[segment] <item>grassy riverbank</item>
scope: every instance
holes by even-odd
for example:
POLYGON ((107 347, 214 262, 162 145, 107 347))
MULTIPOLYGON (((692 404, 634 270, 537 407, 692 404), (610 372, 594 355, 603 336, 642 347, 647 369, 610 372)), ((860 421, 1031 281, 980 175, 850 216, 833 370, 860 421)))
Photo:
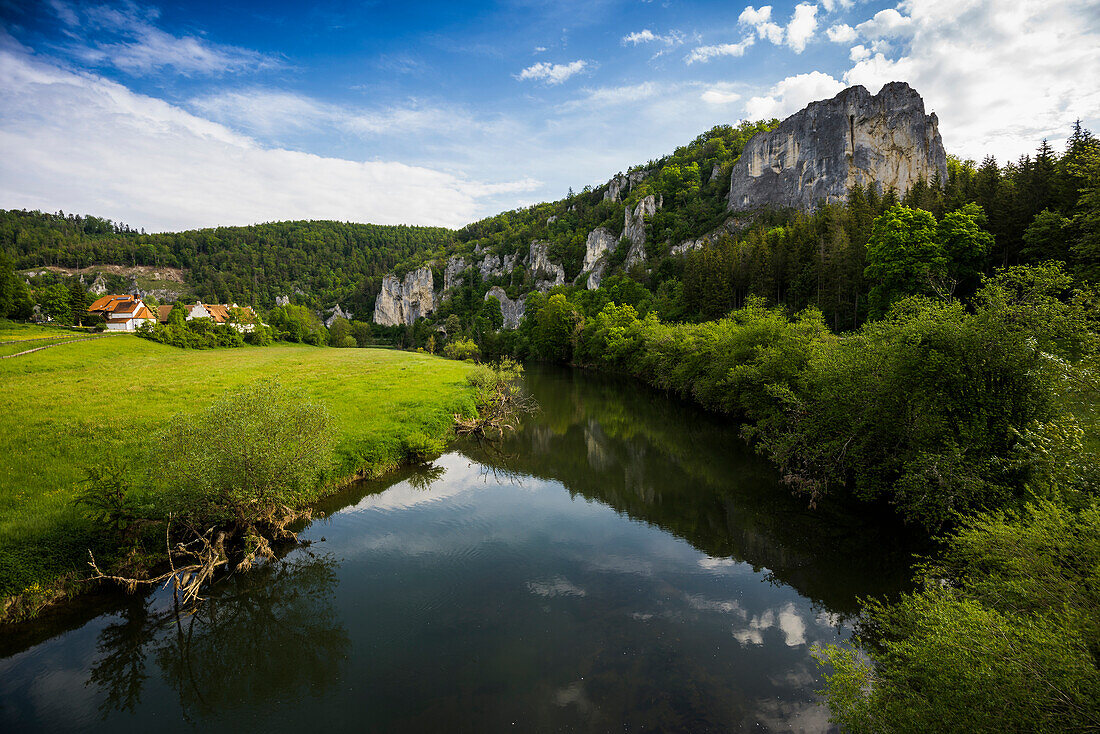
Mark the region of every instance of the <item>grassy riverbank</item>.
POLYGON ((227 390, 261 378, 277 378, 329 407, 338 433, 331 483, 355 474, 377 475, 404 462, 411 453, 449 437, 455 412, 474 412, 472 390, 465 380, 470 365, 420 354, 378 349, 327 349, 296 345, 204 351, 180 350, 127 335, 72 344, 0 361, 0 549, 0 599, 85 571, 87 548, 99 548, 103 541, 72 503, 91 465, 118 458, 141 473, 147 460, 153 435, 167 418, 178 413, 199 413, 227 390))

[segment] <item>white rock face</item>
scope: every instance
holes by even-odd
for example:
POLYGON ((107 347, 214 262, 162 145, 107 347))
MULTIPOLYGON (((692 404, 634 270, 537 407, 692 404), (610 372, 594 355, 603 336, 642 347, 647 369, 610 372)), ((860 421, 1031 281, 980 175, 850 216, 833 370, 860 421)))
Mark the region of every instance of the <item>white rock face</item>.
POLYGON ((586 253, 582 268, 582 274, 588 272, 586 287, 590 290, 598 288, 601 281, 603 273, 606 268, 607 255, 615 250, 619 242, 611 232, 603 227, 598 227, 589 233, 586 242, 586 253))
POLYGON ((549 260, 548 252, 549 242, 536 240, 531 243, 529 252, 528 267, 536 284, 536 289, 545 292, 551 288, 565 283, 565 273, 562 265, 554 263, 549 260))
POLYGON ((407 273, 403 282, 392 275, 386 275, 383 279, 382 288, 376 300, 374 315, 374 321, 381 325, 390 326, 413 323, 418 318, 432 312, 435 307, 432 272, 428 266, 407 273))
POLYGON ((935 114, 926 115, 922 97, 904 82, 890 82, 874 97, 862 85, 848 88, 830 100, 814 102, 782 122, 775 130, 753 136, 732 169, 729 209, 741 211, 765 207, 792 208, 810 212, 820 201, 837 202, 845 199, 852 185, 873 186, 881 193, 892 187, 902 196, 920 177, 930 182, 936 174, 946 180, 946 158, 935 114))
POLYGON ((546 221, 546 225, 548 226, 552 224, 558 220, 558 216, 557 215, 553 215, 549 217, 548 217, 546 221))
POLYGON ((624 237, 630 241, 631 245, 626 258, 625 266, 628 270, 636 263, 645 261, 645 245, 646 241, 645 218, 652 217, 664 202, 653 195, 648 195, 638 202, 633 211, 628 208, 624 213, 624 237))
POLYGON ((512 330, 518 327, 524 315, 525 309, 525 298, 513 300, 509 299, 503 289, 498 286, 493 286, 486 294, 485 298, 494 297, 499 301, 503 320, 503 328, 512 330))
POLYGON ((344 318, 350 321, 352 318, 352 313, 349 311, 344 311, 341 307, 339 303, 337 303, 333 311, 324 322, 325 328, 330 328, 337 318, 344 318))
POLYGON ((275 297, 275 303, 276 307, 288 305, 290 304, 290 297, 284 294, 275 297))
POLYGON ((581 271, 590 271, 606 254, 614 251, 618 243, 618 239, 607 229, 603 227, 597 227, 588 234, 586 242, 586 252, 581 271))
POLYGON ((463 280, 459 275, 466 270, 467 266, 465 259, 460 256, 453 256, 448 259, 444 272, 444 291, 449 291, 453 288, 462 286, 463 280))
POLYGON ((479 265, 479 270, 483 281, 493 277, 501 277, 510 275, 515 265, 516 259, 515 253, 502 257, 491 253, 486 255, 479 265))
POLYGON ((624 176, 620 175, 612 178, 608 183, 607 187, 602 200, 616 203, 621 201, 621 196, 624 191, 628 190, 629 180, 624 176))
POLYGON ((717 163, 715 163, 712 168, 708 181, 715 179, 720 173, 720 165, 717 163))
POLYGON ((102 274, 98 274, 90 288, 89 287, 90 292, 98 296, 106 294, 107 288, 105 280, 102 274))
POLYGON ((706 245, 708 241, 706 237, 692 240, 690 239, 673 246, 670 250, 670 254, 674 256, 681 255, 694 250, 701 249, 706 245))

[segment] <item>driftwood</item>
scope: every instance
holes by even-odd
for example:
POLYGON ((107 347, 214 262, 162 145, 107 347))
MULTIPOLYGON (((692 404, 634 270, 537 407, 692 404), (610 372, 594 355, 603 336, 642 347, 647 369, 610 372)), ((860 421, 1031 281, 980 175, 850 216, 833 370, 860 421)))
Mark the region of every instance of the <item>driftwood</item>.
POLYGON ((483 394, 479 404, 479 417, 475 419, 468 419, 456 414, 454 415, 455 431, 460 436, 499 438, 503 436, 504 432, 519 429, 521 415, 533 412, 538 409, 537 403, 530 395, 523 395, 517 383, 500 375, 493 385, 487 396, 483 394))
POLYGON ((231 565, 235 571, 246 571, 259 559, 275 558, 272 541, 297 541, 297 535, 286 527, 295 521, 311 519, 311 510, 297 511, 285 506, 272 509, 261 523, 251 524, 243 528, 236 526, 213 526, 203 531, 183 523, 185 539, 172 542, 172 517, 165 526, 165 546, 169 570, 157 576, 142 578, 106 573, 100 569, 93 554, 89 549, 89 565, 94 572, 89 581, 108 581, 119 584, 131 593, 140 586, 171 585, 177 600, 189 605, 203 600, 199 591, 212 580, 218 570, 231 565), (238 559, 234 564, 230 557, 236 539, 242 542, 238 559))

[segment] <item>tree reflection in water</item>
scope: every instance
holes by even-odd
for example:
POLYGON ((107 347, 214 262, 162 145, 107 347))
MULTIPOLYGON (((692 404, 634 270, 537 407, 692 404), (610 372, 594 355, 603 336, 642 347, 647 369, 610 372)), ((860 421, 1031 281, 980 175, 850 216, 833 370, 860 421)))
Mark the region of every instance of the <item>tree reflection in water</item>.
POLYGON ((105 718, 112 711, 133 711, 147 676, 147 660, 154 659, 164 681, 177 692, 183 714, 191 723, 241 706, 258 708, 323 694, 338 683, 351 643, 332 602, 337 579, 334 559, 306 552, 231 577, 210 589, 210 597, 189 615, 173 608, 157 613, 150 611, 150 597, 136 601, 124 614, 124 621, 104 628, 98 639, 99 658, 91 669, 88 684, 100 687, 107 696, 99 708, 105 718))

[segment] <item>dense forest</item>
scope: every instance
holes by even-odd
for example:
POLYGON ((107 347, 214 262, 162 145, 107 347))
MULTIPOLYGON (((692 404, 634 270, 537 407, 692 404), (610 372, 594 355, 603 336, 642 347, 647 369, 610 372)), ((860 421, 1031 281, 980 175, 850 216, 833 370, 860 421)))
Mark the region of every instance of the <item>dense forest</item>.
POLYGON ((190 294, 208 302, 245 304, 267 308, 273 306, 277 295, 292 295, 313 306, 331 306, 339 302, 356 313, 371 313, 382 275, 422 259, 452 242, 454 234, 445 228, 359 224, 329 221, 290 221, 242 227, 225 227, 164 234, 146 234, 98 217, 10 210, 0 212, 0 247, 14 268, 21 270, 51 265, 78 268, 99 264, 142 265, 185 268, 190 294))

